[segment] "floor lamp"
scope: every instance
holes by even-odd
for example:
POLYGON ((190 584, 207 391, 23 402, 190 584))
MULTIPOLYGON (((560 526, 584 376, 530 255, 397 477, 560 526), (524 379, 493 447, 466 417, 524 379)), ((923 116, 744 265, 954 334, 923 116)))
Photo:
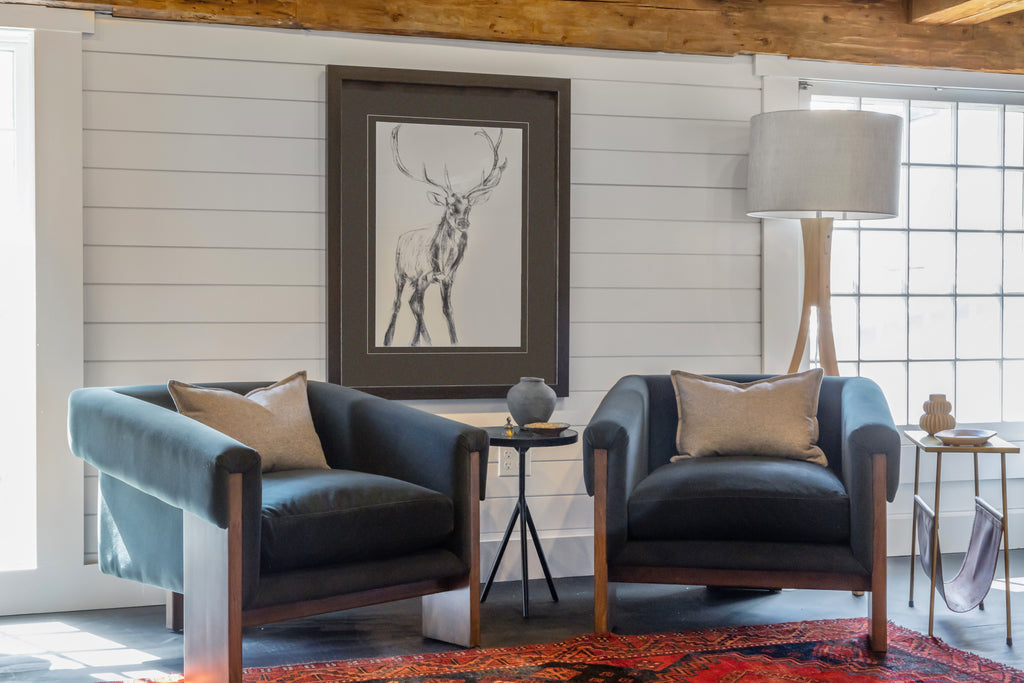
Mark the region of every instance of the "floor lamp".
POLYGON ((818 315, 818 347, 820 363, 827 375, 839 375, 831 318, 830 291, 831 240, 834 219, 867 220, 894 217, 898 212, 900 159, 902 119, 894 115, 863 111, 801 110, 765 113, 752 117, 748 177, 748 215, 765 218, 800 218, 802 227, 804 262, 804 293, 800 323, 789 372, 799 370, 808 339, 812 309, 816 308, 818 315))

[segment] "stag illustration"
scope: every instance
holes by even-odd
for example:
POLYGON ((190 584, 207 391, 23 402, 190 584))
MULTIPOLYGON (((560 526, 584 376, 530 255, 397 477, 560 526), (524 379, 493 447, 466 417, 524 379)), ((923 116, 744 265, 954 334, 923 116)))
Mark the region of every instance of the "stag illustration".
POLYGON ((426 184, 433 189, 427 192, 427 198, 434 205, 444 208, 437 226, 404 232, 398 239, 395 254, 395 294, 391 319, 384 338, 385 347, 392 344, 403 292, 407 284, 412 288, 408 304, 416 322, 411 346, 430 345, 431 341, 424 322, 424 295, 429 286, 435 282, 439 285, 443 312, 452 345, 458 343, 451 298, 454 279, 466 249, 470 212, 473 206, 486 201, 499 183, 508 162, 507 158, 499 164, 499 152, 503 131, 495 142, 484 129, 477 130, 474 134, 485 139, 492 153, 491 170, 481 174, 481 181, 469 190, 459 191, 453 188, 447 167, 443 167, 443 184, 431 179, 424 162, 420 178, 410 172, 400 157, 398 139, 401 124, 394 126, 391 135, 391 146, 394 163, 401 173, 412 180, 426 184))

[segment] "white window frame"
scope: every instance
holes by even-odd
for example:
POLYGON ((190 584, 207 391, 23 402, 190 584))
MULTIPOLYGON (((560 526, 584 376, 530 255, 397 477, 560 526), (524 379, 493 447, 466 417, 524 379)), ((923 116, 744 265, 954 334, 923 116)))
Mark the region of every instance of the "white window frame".
POLYGON ((0 27, 26 28, 34 30, 36 298, 37 532, 37 564, 35 569, 0 573, 0 614, 19 614, 161 603, 163 592, 99 573, 98 567, 84 563, 84 463, 71 454, 67 441, 67 399, 71 391, 83 385, 84 364, 83 285, 83 136, 82 35, 94 32, 94 14, 89 12, 24 5, 0 4, 0 27))
MULTIPOLYGON (((792 60, 782 57, 758 55, 755 59, 755 73, 763 77, 764 89, 763 111, 806 108, 810 98, 800 91, 800 81, 813 81, 818 92, 875 97, 922 99, 962 100, 1024 105, 1024 76, 1008 74, 993 74, 894 67, 884 67, 792 60)), ((802 288, 799 226, 793 221, 765 221, 763 228, 763 364, 765 373, 785 372, 794 343, 799 317, 799 305, 802 288)), ((1007 440, 1024 440, 1024 423, 985 422, 972 424, 995 429, 1007 440)), ((907 415, 912 424, 916 416, 907 415)))

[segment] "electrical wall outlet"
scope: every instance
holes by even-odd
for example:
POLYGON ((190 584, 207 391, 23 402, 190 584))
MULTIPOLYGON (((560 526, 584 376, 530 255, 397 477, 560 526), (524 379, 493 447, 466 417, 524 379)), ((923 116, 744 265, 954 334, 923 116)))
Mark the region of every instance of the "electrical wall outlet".
MULTIPOLYGON (((514 477, 518 476, 519 468, 519 455, 515 448, 509 447, 503 447, 499 449, 499 476, 504 477, 514 477)), ((529 460, 527 460, 527 476, 529 473, 529 460)))

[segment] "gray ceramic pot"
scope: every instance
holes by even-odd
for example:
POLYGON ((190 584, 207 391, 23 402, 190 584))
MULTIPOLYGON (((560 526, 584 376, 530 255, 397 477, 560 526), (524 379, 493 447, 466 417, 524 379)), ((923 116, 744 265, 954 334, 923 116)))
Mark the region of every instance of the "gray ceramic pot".
POLYGON ((507 395, 507 403, 509 411, 514 421, 521 426, 534 422, 547 422, 553 413, 556 400, 556 395, 553 389, 546 385, 543 378, 529 377, 521 377, 520 382, 511 388, 507 395))

